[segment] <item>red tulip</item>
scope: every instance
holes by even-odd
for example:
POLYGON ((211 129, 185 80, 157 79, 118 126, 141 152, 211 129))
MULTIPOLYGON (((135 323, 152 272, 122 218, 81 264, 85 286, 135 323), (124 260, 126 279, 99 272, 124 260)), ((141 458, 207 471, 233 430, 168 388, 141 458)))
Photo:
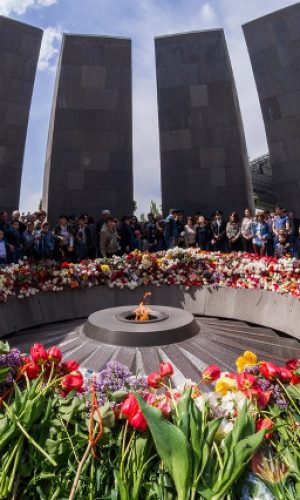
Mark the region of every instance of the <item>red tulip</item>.
POLYGON ((26 365, 26 369, 25 371, 29 379, 33 379, 37 378, 40 374, 41 371, 41 367, 38 365, 32 362, 31 362, 26 365))
POLYGON ((141 432, 145 432, 147 430, 148 426, 143 414, 141 410, 138 410, 132 418, 130 418, 129 423, 132 427, 141 432))
POLYGON ((147 378, 147 382, 150 387, 157 389, 162 385, 163 380, 160 373, 158 372, 154 372, 150 374, 149 374, 147 378))
POLYGON ((139 411, 138 403, 134 394, 130 393, 123 402, 121 409, 121 414, 130 419, 139 411))
POLYGON ((293 372, 294 371, 296 371, 300 366, 300 359, 297 359, 296 358, 289 360, 286 364, 286 368, 293 372))
POLYGON ((259 389, 257 383, 257 379, 253 375, 246 373, 243 372, 239 374, 238 375, 236 379, 237 385, 239 390, 243 391, 247 398, 252 398, 253 396, 257 396, 259 393, 259 389))
POLYGON ((56 346, 52 346, 47 352, 48 352, 48 355, 49 361, 53 361, 55 364, 59 364, 62 358, 62 354, 61 350, 57 347, 56 346))
POLYGON ((35 343, 31 348, 30 350, 30 354, 33 362, 37 364, 45 364, 48 360, 48 354, 43 345, 39 343, 35 343))
MULTIPOLYGON (((273 427, 273 423, 271 419, 267 418, 261 418, 256 421, 256 430, 259 431, 262 429, 268 430, 272 428, 273 427)), ((265 433, 265 438, 267 439, 271 439, 273 434, 272 432, 267 432, 269 433, 265 433)))
POLYGON ((70 360, 61 364, 61 369, 62 367, 63 372, 68 373, 76 372, 79 369, 80 365, 79 363, 74 360, 70 360))
POLYGON ((219 367, 215 365, 209 365, 202 373, 202 378, 201 382, 207 384, 208 384, 220 378, 220 376, 221 372, 219 367))
POLYGON ((61 383, 63 389, 65 393, 69 393, 71 391, 75 389, 80 392, 82 392, 83 388, 84 380, 82 375, 81 372, 75 372, 64 376, 61 383))
POLYGON ((259 365, 259 370, 264 376, 266 378, 271 381, 275 380, 279 375, 280 373, 279 367, 278 367, 274 364, 271 362, 267 362, 259 365))
POLYGON ((281 382, 285 383, 289 383, 291 380, 293 376, 292 372, 288 369, 284 367, 280 367, 279 369, 280 371, 279 378, 281 382))
POLYGON ((170 363, 166 362, 164 362, 160 364, 160 374, 162 378, 172 376, 174 372, 173 367, 170 363))
POLYGON ((257 403, 259 407, 263 409, 267 407, 271 396, 272 395, 272 391, 259 391, 258 394, 257 399, 257 403))
POLYGON ((293 374, 292 378, 290 382, 291 385, 295 385, 300 384, 300 377, 294 374, 293 374))

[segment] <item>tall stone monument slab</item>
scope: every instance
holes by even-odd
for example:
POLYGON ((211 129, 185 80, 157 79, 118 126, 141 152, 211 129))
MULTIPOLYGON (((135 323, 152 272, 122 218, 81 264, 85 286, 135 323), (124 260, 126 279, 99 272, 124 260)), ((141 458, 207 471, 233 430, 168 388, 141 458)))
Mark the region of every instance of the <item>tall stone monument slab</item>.
POLYGON ((249 52, 260 101, 265 126, 271 161, 275 196, 278 203, 300 215, 300 63, 300 3, 291 6, 275 12, 248 23, 243 26, 244 33, 249 52))
POLYGON ((60 214, 74 214, 89 213, 97 217, 102 209, 110 209, 112 214, 118 216, 132 212, 133 188, 132 165, 132 108, 131 85, 131 43, 130 39, 94 36, 64 35, 57 73, 49 132, 44 179, 43 206, 48 212, 48 218, 53 224, 60 214))
POLYGON ((22 169, 29 114, 37 65, 43 32, 39 29, 17 21, 0 16, 0 211, 6 211, 10 212, 19 207, 19 203, 22 169))
POLYGON ((165 213, 171 208, 184 208, 186 213, 192 214, 198 211, 209 215, 218 208, 227 213, 233 210, 242 212, 246 206, 252 207, 253 201, 252 186, 248 164, 247 151, 235 84, 223 30, 217 29, 208 31, 196 32, 155 38, 161 163, 162 197, 163 209, 165 213))

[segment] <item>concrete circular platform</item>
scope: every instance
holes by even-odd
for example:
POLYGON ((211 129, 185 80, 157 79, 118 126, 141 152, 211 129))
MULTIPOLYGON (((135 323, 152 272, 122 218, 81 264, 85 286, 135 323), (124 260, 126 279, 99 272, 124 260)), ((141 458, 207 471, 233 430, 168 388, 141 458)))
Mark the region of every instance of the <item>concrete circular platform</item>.
POLYGON ((128 315, 129 317, 137 306, 135 305, 103 309, 91 314, 83 325, 82 331, 85 336, 97 342, 119 346, 139 347, 144 346, 155 346, 173 344, 193 337, 199 333, 200 327, 193 315, 189 312, 182 309, 167 306, 151 305, 151 316, 154 320, 146 321, 139 321, 127 320, 128 315))
POLYGON ((57 344, 62 351, 65 360, 76 359, 81 365, 94 370, 101 370, 109 360, 115 360, 127 365, 133 373, 142 372, 147 374, 158 369, 159 363, 166 360, 173 364, 175 371, 175 384, 182 384, 185 378, 199 381, 199 372, 209 364, 218 364, 222 370, 235 370, 235 359, 246 350, 250 350, 256 353, 261 360, 273 361, 281 366, 290 358, 300 358, 300 342, 293 338, 282 335, 272 329, 250 324, 245 322, 209 317, 194 317, 200 328, 200 333, 191 338, 173 344, 144 347, 129 347, 101 344, 85 336, 82 331, 83 319, 51 324, 22 331, 6 337, 12 346, 18 346, 22 352, 28 352, 33 342, 42 342, 47 348, 57 344))

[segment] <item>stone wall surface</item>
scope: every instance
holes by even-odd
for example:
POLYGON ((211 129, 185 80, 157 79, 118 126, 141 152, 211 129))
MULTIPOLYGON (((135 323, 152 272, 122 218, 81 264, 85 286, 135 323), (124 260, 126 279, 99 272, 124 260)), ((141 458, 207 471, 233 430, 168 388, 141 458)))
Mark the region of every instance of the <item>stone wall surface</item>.
POLYGON ((29 114, 39 54, 43 32, 39 29, 17 21, 0 16, 0 211, 6 211, 11 212, 19 207, 19 203, 22 169, 26 138, 29 114))
POLYGON ((234 210, 242 212, 246 206, 253 207, 253 193, 245 140, 235 84, 223 29, 166 36, 155 39, 157 78, 161 166, 162 196, 163 211, 167 212, 170 208, 184 208, 187 213, 199 211, 209 215, 218 208, 226 212, 234 210))
MULTIPOLYGON (((275 329, 300 340, 299 326, 300 320, 300 300, 294 297, 266 291, 243 290, 228 288, 215 288, 208 286, 201 288, 187 290, 180 286, 163 286, 159 287, 151 286, 146 288, 152 292, 152 304, 183 308, 193 314, 239 320, 275 329)), ((127 290, 111 289, 103 286, 79 290, 58 292, 43 292, 27 299, 9 298, 6 304, 0 304, 0 338, 10 333, 39 325, 78 318, 85 318, 95 311, 110 307, 129 305, 133 306, 139 303, 144 289, 127 290)))
POLYGON ((293 5, 250 22, 243 26, 244 33, 249 52, 260 101, 266 132, 272 166, 274 191, 279 204, 291 209, 300 215, 299 199, 300 195, 300 3, 293 5))
POLYGON ((102 209, 110 209, 113 215, 119 216, 132 212, 133 188, 132 165, 132 109, 131 86, 131 41, 127 39, 95 36, 64 35, 57 75, 49 133, 44 179, 43 206, 49 213, 49 221, 55 221, 60 214, 76 214, 87 213, 97 216, 102 209))

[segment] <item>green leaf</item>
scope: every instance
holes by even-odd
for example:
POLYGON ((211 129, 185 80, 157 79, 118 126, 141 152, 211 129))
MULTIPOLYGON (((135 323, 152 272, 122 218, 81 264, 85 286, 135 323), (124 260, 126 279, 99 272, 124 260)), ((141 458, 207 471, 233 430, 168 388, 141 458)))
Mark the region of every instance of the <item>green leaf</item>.
POLYGON ((7 341, 6 342, 0 341, 0 355, 9 353, 10 351, 10 347, 7 341))
POLYGON ((191 398, 192 386, 184 391, 178 403, 177 404, 177 408, 179 419, 179 427, 182 431, 186 437, 188 439, 189 439, 190 433, 190 425, 191 403, 191 398))
POLYGON ((300 400, 300 384, 295 384, 297 385, 288 385, 290 386, 286 387, 286 390, 289 396, 293 399, 300 400))
POLYGON ((7 375, 11 369, 11 367, 7 366, 9 367, 4 367, 0 369, 0 383, 5 380, 7 375))
POLYGON ((144 401, 140 395, 136 394, 137 400, 147 422, 155 444, 157 451, 174 482, 179 500, 186 500, 189 496, 189 491, 191 484, 191 477, 190 448, 189 444, 183 432, 178 428, 163 417, 162 412, 158 409, 150 406, 144 401))
POLYGON ((112 393, 110 399, 117 402, 123 401, 128 394, 128 391, 124 391, 120 390, 112 393))

